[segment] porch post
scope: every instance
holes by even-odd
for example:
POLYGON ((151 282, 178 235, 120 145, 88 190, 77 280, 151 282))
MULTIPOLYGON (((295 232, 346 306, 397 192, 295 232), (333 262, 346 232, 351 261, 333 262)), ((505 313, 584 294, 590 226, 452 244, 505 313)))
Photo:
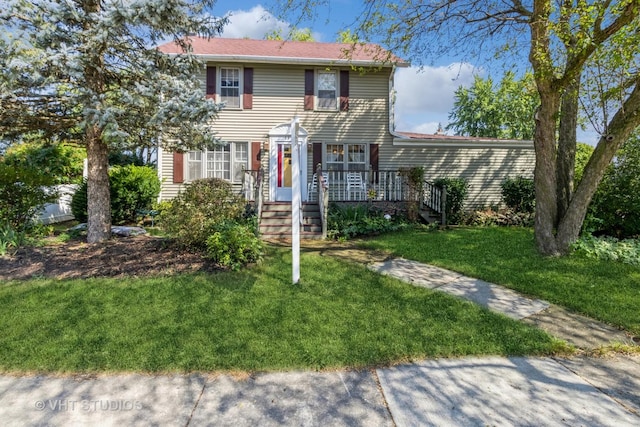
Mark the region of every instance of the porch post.
POLYGON ((300 148, 298 142, 299 123, 297 116, 291 121, 291 149, 292 181, 292 195, 291 199, 292 219, 292 278, 293 284, 298 284, 300 277, 300 243, 301 205, 300 160, 300 148))

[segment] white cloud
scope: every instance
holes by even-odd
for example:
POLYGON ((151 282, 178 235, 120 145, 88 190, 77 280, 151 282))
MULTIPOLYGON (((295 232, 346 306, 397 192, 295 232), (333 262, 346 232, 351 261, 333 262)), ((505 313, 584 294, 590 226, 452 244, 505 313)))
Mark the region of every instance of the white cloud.
POLYGON ((252 7, 249 11, 241 10, 237 10, 229 12, 229 22, 223 29, 222 37, 231 38, 240 38, 263 39, 267 33, 277 30, 281 30, 284 35, 291 29, 289 24, 278 19, 260 5, 252 7))
MULTIPOLYGON (((280 31, 284 38, 292 28, 289 23, 278 19, 261 5, 257 5, 248 10, 238 10, 230 11, 228 15, 229 23, 224 26, 222 37, 229 38, 237 38, 264 39, 266 34, 276 31, 280 31)), ((312 36, 316 41, 320 41, 322 37, 321 33, 316 32, 312 32, 312 36)))
POLYGON ((469 87, 473 82, 474 76, 483 72, 467 63, 453 63, 447 66, 417 68, 413 67, 397 69, 395 77, 396 101, 395 114, 396 130, 424 133, 434 133, 437 129, 440 122, 443 127, 447 125, 448 115, 454 105, 454 93, 459 86, 469 87))

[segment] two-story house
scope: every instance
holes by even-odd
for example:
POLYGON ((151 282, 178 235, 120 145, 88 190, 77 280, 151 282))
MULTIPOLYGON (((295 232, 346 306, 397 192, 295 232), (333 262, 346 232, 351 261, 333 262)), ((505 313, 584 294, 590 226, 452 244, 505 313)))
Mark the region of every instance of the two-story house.
MULTIPOLYGON (((240 189, 247 184, 247 171, 265 170, 263 195, 267 201, 287 201, 291 199, 291 121, 296 116, 300 124, 298 138, 302 144, 301 170, 303 199, 314 199, 315 175, 318 163, 329 182, 331 200, 401 200, 402 194, 398 171, 401 167, 424 166, 426 180, 449 176, 465 176, 471 184, 469 206, 484 206, 500 202, 500 184, 506 176, 531 176, 533 168, 533 147, 531 142, 414 134, 395 132, 393 121, 395 68, 409 65, 373 44, 354 46, 347 44, 216 38, 210 39, 192 38, 193 53, 207 63, 201 74, 204 95, 226 105, 212 125, 224 144, 208 150, 183 153, 160 152, 158 166, 162 182, 161 199, 173 198, 185 183, 198 178, 217 177, 229 180, 240 189), (361 187, 351 187, 347 174, 361 176, 361 187)), ((160 51, 170 54, 180 53, 176 45, 170 43, 159 46, 160 51)))

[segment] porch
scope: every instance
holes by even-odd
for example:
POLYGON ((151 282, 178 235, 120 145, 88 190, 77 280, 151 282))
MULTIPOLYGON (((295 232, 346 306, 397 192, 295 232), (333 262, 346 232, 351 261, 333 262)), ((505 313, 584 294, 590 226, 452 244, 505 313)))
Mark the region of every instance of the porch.
MULTIPOLYGON (((428 221, 439 221, 442 225, 446 223, 445 209, 446 201, 446 188, 439 187, 424 179, 418 183, 410 183, 406 173, 400 170, 352 171, 323 170, 319 167, 312 176, 308 177, 306 187, 301 189, 304 205, 318 205, 322 226, 321 236, 326 236, 326 214, 329 203, 334 202, 356 203, 361 202, 377 203, 382 202, 396 203, 413 202, 419 203, 420 214, 428 221)), ((254 203, 259 217, 263 220, 263 206, 268 203, 272 204, 283 201, 269 200, 268 180, 262 170, 245 170, 241 190, 246 200, 254 203)), ((280 237, 290 236, 290 230, 280 229, 280 237)), ((303 217, 303 221, 308 220, 303 217)))

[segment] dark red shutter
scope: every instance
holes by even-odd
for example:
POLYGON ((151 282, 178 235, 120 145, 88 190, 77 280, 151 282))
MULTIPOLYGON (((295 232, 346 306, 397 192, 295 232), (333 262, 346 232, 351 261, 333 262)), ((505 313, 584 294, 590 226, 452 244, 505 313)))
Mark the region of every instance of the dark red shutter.
POLYGON ((184 153, 173 152, 173 183, 184 183, 184 153))
POLYGON ((340 111, 349 111, 349 70, 341 70, 340 73, 340 111))
POLYGON ((253 109, 253 68, 244 68, 244 79, 243 102, 243 109, 253 109))
POLYGON ((304 110, 314 110, 314 70, 305 70, 305 83, 304 110))
POLYGON ((313 171, 315 174, 317 166, 317 165, 322 163, 322 143, 313 143, 313 171))
POLYGON ((369 144, 370 166, 373 173, 373 179, 376 184, 379 178, 378 170, 379 166, 379 144, 369 144))
POLYGON ((208 66, 206 70, 206 98, 215 99, 216 89, 216 67, 211 66, 211 67, 208 66))
POLYGON ((252 142, 251 145, 251 170, 259 170, 261 166, 261 142, 252 142))
POLYGON ((371 144, 369 145, 370 149, 370 161, 371 169, 375 171, 377 171, 379 166, 379 145, 377 144, 371 144))

